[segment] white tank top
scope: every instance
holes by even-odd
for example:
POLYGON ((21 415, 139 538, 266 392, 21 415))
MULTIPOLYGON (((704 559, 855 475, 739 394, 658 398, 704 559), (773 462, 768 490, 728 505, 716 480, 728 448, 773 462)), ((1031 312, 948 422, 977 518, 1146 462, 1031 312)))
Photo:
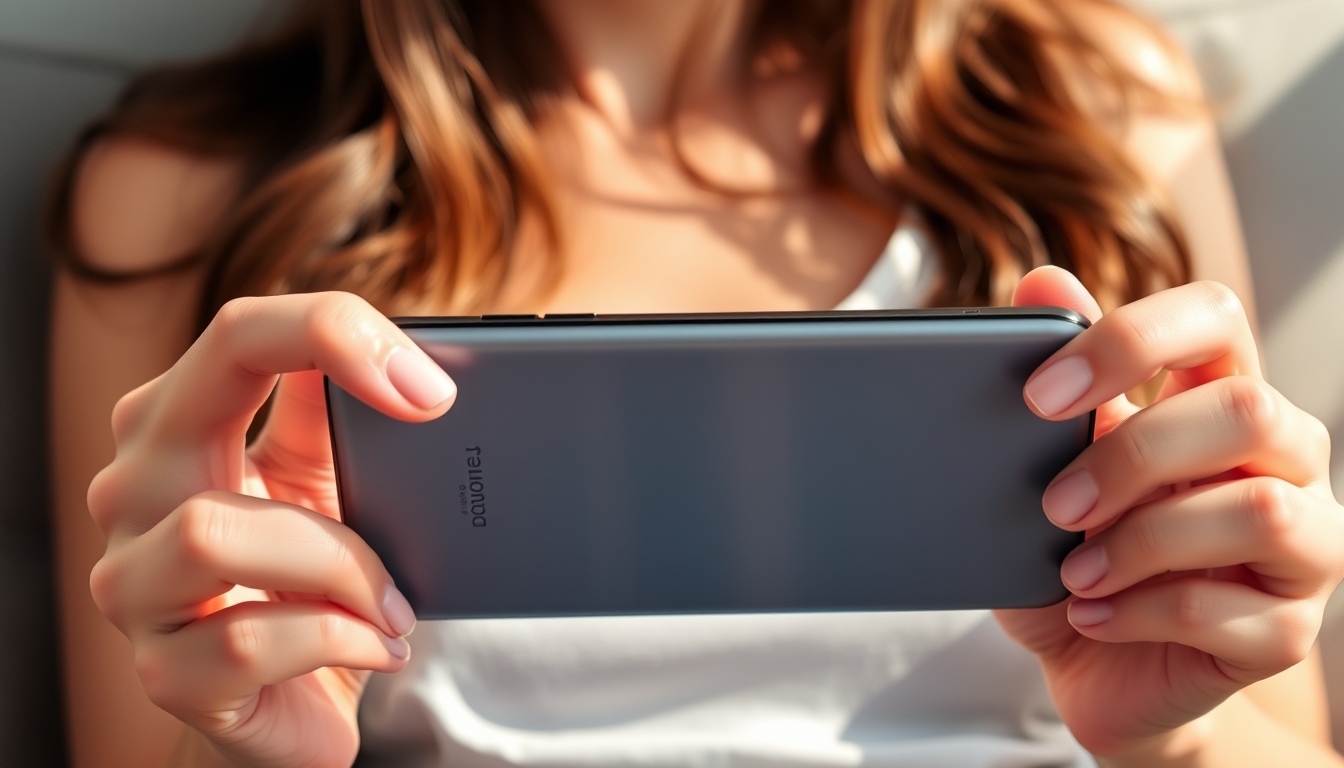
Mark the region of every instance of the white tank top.
MULTIPOLYGON (((1057 718, 1035 658, 1007 638, 987 611, 610 617, 421 621, 410 639, 414 651, 408 668, 395 675, 374 675, 360 707, 361 767, 429 768, 479 766, 699 766, 755 768, 819 766, 888 766, 982 768, 1096 765, 1057 718)), ((852 310, 922 306, 937 269, 925 234, 909 222, 899 227, 862 285, 837 307, 852 310)))

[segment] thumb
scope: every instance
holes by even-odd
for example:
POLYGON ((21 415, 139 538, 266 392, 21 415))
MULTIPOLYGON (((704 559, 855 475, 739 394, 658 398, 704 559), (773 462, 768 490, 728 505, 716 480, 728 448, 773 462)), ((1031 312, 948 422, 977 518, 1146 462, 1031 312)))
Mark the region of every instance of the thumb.
POLYGON ((1096 322, 1102 315, 1100 307, 1088 291, 1072 273, 1055 266, 1044 266, 1033 270, 1024 276, 1015 290, 1011 306, 1018 307, 1048 306, 1072 310, 1086 317, 1089 322, 1096 322))
MULTIPOLYGON (((1016 307, 1039 306, 1058 307, 1075 311, 1087 318, 1090 323, 1095 323, 1102 315, 1101 308, 1090 293, 1072 273, 1055 266, 1044 266, 1033 270, 1024 276, 1015 290, 1012 305, 1016 307)), ((1095 423, 1095 436, 1103 435, 1138 410, 1123 394, 1099 406, 1095 423)))

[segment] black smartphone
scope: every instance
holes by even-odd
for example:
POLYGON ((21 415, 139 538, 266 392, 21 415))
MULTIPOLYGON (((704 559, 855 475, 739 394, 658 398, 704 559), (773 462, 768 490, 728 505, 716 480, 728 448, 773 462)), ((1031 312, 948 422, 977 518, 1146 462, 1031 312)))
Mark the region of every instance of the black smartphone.
POLYGON ((1044 515, 1039 501, 1049 480, 1091 442, 1092 416, 1051 423, 1028 411, 1022 386, 1036 367, 1088 324, 1066 309, 1016 308, 711 315, 401 318, 396 323, 455 379, 460 393, 449 413, 432 422, 410 425, 380 414, 327 381, 330 422, 343 519, 376 550, 421 618, 784 611, 952 609, 1043 606, 1065 598, 1058 566, 1082 535, 1057 529, 1044 515))

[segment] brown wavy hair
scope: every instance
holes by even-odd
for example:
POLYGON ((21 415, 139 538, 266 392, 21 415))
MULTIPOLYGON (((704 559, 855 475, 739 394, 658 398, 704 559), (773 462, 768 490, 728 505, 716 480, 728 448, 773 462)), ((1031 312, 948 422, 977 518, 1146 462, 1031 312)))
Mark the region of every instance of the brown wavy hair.
MULTIPOLYGON (((202 323, 232 297, 327 289, 351 290, 384 309, 471 312, 489 307, 516 272, 516 240, 522 218, 535 216, 548 246, 550 280, 562 270, 559 229, 552 210, 550 181, 532 126, 548 99, 566 90, 556 46, 539 12, 526 0, 310 0, 269 33, 213 59, 148 71, 134 80, 110 112, 86 130, 57 176, 43 223, 45 243, 68 269, 91 280, 121 282, 146 275, 100 271, 82 259, 71 244, 70 199, 79 159, 89 145, 107 136, 134 135, 204 156, 225 156, 245 162, 244 187, 207 246, 154 271, 207 266, 202 323)), ((830 80, 834 91, 810 158, 816 183, 843 186, 837 166, 842 141, 856 144, 872 173, 890 192, 892 208, 916 205, 938 247, 943 267, 931 303, 938 305, 1006 304, 1019 277, 1032 267, 1050 262, 1072 270, 1108 308, 1188 279, 1188 249, 1158 189, 1125 157, 1115 125, 1104 125, 1096 104, 1079 104, 1079 92, 1094 92, 1120 122, 1134 103, 1166 100, 1082 34, 1051 0, 791 0, 762 4, 751 39, 759 52, 785 43, 830 80)))

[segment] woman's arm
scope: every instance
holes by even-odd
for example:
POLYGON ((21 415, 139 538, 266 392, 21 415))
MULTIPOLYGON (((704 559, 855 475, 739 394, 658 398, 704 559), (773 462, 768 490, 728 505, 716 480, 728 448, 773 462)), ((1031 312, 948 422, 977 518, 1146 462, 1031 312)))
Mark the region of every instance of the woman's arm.
MULTIPOLYGON (((103 537, 87 512, 85 497, 93 475, 112 460, 114 449, 109 424, 113 405, 124 393, 167 370, 191 343, 201 280, 198 270, 116 285, 94 284, 58 269, 54 295, 50 381, 51 457, 66 707, 72 766, 109 768, 163 765, 182 725, 147 700, 134 669, 130 643, 98 611, 89 594, 89 572, 105 548, 103 537)), ((206 162, 150 145, 114 140, 95 147, 85 160, 76 187, 73 215, 75 241, 89 264, 112 272, 149 269, 197 246, 227 205, 235 174, 227 164, 206 162)))

